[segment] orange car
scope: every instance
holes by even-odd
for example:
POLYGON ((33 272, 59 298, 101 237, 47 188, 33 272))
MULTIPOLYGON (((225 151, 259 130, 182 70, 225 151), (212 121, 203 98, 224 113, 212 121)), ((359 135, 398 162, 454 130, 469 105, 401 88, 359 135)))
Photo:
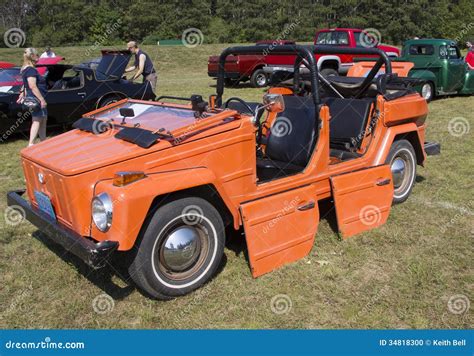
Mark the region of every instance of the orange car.
POLYGON ((420 95, 405 88, 391 72, 390 62, 384 53, 376 49, 348 49, 352 52, 380 55, 380 59, 365 78, 325 77, 319 75, 313 53, 341 52, 340 48, 285 45, 228 48, 221 55, 217 92, 207 103, 199 96, 191 96, 191 103, 177 104, 164 97, 155 102, 131 100, 123 100, 87 114, 74 124, 76 129, 21 151, 28 200, 22 197, 25 190, 8 192, 8 203, 55 241, 93 267, 99 267, 106 263, 106 257, 115 251, 127 251, 131 254, 130 275, 139 287, 153 297, 166 299, 186 294, 209 280, 217 270, 224 252, 227 226, 244 230, 252 275, 256 277, 308 255, 312 247, 320 218, 317 202, 330 197, 334 202, 339 232, 345 238, 386 223, 392 204, 407 200, 415 180, 416 166, 424 164, 427 154, 440 152, 437 144, 425 145, 425 121, 428 111, 426 102, 420 95), (238 98, 230 98, 223 104, 224 70, 225 57, 230 54, 257 54, 266 51, 278 54, 298 53, 293 81, 273 87, 263 96, 263 103, 251 103, 238 98), (383 64, 386 73, 374 77, 383 64))

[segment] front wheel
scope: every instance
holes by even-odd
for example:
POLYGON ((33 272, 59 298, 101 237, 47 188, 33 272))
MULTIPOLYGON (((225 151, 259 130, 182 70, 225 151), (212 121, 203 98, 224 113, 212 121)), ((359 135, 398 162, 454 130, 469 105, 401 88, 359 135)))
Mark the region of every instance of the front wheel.
POLYGON ((153 297, 161 299, 169 299, 184 295, 201 286, 213 276, 219 265, 223 255, 225 240, 225 232, 223 222, 219 213, 210 203, 203 199, 195 197, 189 197, 176 200, 160 207, 155 211, 141 237, 136 255, 129 268, 130 275, 137 285, 153 297))
POLYGON ((421 89, 421 94, 422 96, 428 103, 433 100, 434 96, 435 96, 434 87, 432 83, 430 82, 424 83, 421 89))
POLYGON ((415 182, 416 172, 416 154, 410 142, 406 140, 400 140, 394 142, 391 147, 385 163, 390 165, 391 169, 394 188, 393 203, 396 204, 401 203, 408 199, 415 182))

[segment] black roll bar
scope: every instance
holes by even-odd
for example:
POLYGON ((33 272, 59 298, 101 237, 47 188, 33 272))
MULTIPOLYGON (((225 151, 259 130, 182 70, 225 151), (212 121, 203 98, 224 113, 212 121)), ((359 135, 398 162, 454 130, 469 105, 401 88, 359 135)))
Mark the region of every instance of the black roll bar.
POLYGON ((271 45, 245 46, 231 47, 224 50, 221 54, 219 59, 219 63, 216 94, 217 92, 216 105, 222 107, 222 98, 224 89, 225 62, 228 55, 248 54, 265 55, 270 54, 274 55, 297 54, 294 66, 294 85, 297 89, 300 76, 298 69, 304 58, 307 60, 307 66, 310 71, 310 78, 312 89, 312 97, 315 105, 320 104, 318 86, 318 70, 315 58, 313 54, 342 54, 365 55, 375 55, 379 57, 374 66, 365 79, 363 87, 359 89, 359 94, 366 90, 382 66, 385 65, 385 72, 388 76, 392 74, 392 69, 391 62, 387 54, 383 51, 377 48, 365 48, 361 47, 351 48, 327 45, 312 45, 308 46, 298 45, 271 45))
POLYGON ((222 98, 224 90, 224 81, 225 63, 227 56, 231 55, 246 54, 264 55, 269 54, 285 55, 292 54, 296 54, 298 60, 295 61, 295 73, 297 73, 299 64, 303 58, 307 61, 310 72, 310 76, 311 86, 317 90, 312 90, 312 99, 316 107, 319 103, 319 92, 317 89, 317 68, 315 58, 308 46, 294 45, 270 45, 246 46, 231 47, 224 50, 221 54, 219 59, 219 63, 217 83, 217 92, 216 105, 221 108, 222 104, 222 98))

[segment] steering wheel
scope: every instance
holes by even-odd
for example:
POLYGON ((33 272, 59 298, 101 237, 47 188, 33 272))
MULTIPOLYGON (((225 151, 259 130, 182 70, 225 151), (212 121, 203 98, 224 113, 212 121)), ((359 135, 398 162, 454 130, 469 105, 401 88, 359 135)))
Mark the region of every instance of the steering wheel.
POLYGON ((231 97, 225 102, 224 107, 224 108, 228 108, 229 103, 233 101, 236 101, 240 103, 245 106, 246 109, 248 109, 248 113, 253 114, 251 115, 255 114, 255 109, 253 109, 249 106, 247 102, 246 103, 243 99, 236 97, 231 97))

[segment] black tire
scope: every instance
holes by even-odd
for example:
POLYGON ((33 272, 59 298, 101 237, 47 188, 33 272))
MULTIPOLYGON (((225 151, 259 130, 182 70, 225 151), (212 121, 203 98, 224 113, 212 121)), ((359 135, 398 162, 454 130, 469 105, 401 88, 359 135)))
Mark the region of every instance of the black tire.
POLYGON ((417 161, 415 152, 410 142, 406 140, 399 140, 394 142, 391 147, 385 163, 390 165, 392 172, 392 178, 394 185, 394 189, 393 204, 398 204, 407 200, 411 192, 415 182, 417 161))
POLYGON ((434 86, 432 82, 427 82, 421 86, 421 94, 423 98, 427 101, 427 103, 431 102, 434 99, 435 95, 435 91, 434 86))
POLYGON ((239 85, 239 80, 236 79, 226 78, 225 77, 224 82, 225 86, 230 88, 235 87, 239 85))
POLYGON ((122 99, 120 96, 116 95, 109 95, 101 100, 98 105, 98 106, 96 107, 101 108, 116 102, 122 99))
POLYGON ((267 86, 269 81, 267 76, 263 69, 256 69, 252 74, 250 80, 251 86, 255 88, 261 88, 267 86))
POLYGON ((321 74, 325 77, 333 76, 337 76, 339 75, 338 71, 332 68, 324 68, 321 70, 321 74))
POLYGON ((184 295, 196 289, 208 281, 215 273, 223 256, 225 241, 225 228, 219 212, 208 202, 201 198, 189 197, 172 201, 158 208, 151 217, 142 232, 136 247, 138 249, 129 268, 130 275, 137 285, 152 297, 165 300, 184 295), (187 243, 185 247, 180 247, 187 236, 195 236, 194 243, 187 243), (174 239, 175 245, 170 241, 174 239))

